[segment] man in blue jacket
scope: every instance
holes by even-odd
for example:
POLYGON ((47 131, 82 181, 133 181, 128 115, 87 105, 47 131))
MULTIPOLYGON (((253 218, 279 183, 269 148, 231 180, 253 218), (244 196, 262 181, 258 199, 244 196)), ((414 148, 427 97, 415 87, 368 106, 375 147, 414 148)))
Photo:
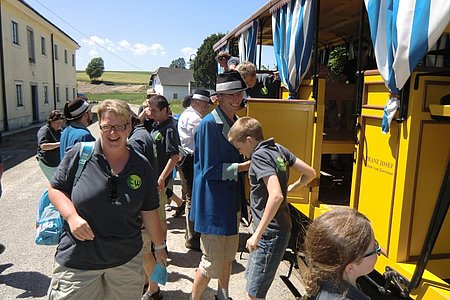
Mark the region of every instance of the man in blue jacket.
POLYGON ((231 266, 237 252, 239 239, 238 232, 241 206, 243 199, 242 185, 237 173, 247 171, 249 167, 249 162, 240 163, 240 154, 227 139, 229 129, 237 119, 235 113, 239 110, 243 97, 243 91, 247 89, 247 85, 238 72, 219 73, 216 87, 217 97, 219 103, 218 107, 205 117, 198 126, 195 133, 194 168, 194 176, 190 220, 194 222, 195 231, 201 233, 201 239, 202 257, 194 278, 192 293, 192 300, 199 300, 207 286, 211 278, 218 278, 218 290, 215 298, 220 300, 229 299, 228 289, 231 272, 231 266))

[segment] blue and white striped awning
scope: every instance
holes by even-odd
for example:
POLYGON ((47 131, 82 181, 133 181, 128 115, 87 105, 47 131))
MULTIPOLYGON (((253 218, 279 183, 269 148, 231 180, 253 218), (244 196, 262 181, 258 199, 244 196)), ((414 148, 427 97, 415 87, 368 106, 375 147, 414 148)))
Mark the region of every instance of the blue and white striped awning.
MULTIPOLYGON (((367 8, 373 45, 379 71, 391 93, 398 95, 416 66, 436 42, 450 21, 450 0, 364 0, 367 8)), ((387 134, 391 122, 398 107, 398 97, 392 96, 388 101, 385 110, 382 127, 383 132, 387 134)))
POLYGON ((275 8, 272 14, 272 24, 274 49, 277 65, 281 80, 288 89, 290 94, 289 98, 294 98, 301 82, 309 67, 311 56, 314 37, 314 14, 315 0, 291 0, 289 1, 282 1, 283 6, 275 8))
POLYGON ((242 32, 238 32, 236 35, 240 34, 238 43, 239 57, 239 61, 249 61, 256 65, 257 44, 258 24, 258 20, 253 20, 248 27, 245 28, 242 32))

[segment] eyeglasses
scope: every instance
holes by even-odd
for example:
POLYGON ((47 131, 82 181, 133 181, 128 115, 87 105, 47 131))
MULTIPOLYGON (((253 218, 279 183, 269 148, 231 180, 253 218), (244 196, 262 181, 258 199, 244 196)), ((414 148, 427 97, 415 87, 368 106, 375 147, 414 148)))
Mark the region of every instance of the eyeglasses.
POLYGON ((108 178, 108 183, 110 187, 110 189, 108 193, 109 198, 111 199, 111 203, 114 205, 120 205, 122 204, 119 200, 118 192, 117 187, 118 182, 117 184, 118 177, 114 175, 108 178))
POLYGON ((227 57, 219 57, 218 59, 219 61, 226 60, 227 60, 227 57))
POLYGON ((368 257, 374 254, 377 254, 379 257, 381 254, 381 248, 378 242, 376 240, 375 242, 375 248, 371 251, 365 254, 364 254, 363 258, 368 257))
POLYGON ((109 132, 114 129, 114 131, 120 132, 126 130, 129 124, 121 125, 110 125, 104 124, 106 125, 100 125, 100 129, 104 132, 109 132))

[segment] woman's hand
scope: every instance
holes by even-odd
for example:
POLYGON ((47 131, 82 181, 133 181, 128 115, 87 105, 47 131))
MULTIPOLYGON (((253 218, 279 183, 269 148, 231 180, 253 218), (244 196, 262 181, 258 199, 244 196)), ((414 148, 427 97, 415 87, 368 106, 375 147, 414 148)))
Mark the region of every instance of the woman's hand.
POLYGON ((155 252, 154 252, 156 263, 160 263, 160 262, 165 266, 167 266, 167 257, 168 259, 167 253, 165 249, 165 248, 161 249, 155 249, 155 252))
POLYGON ((75 238, 81 241, 92 240, 93 240, 95 236, 91 228, 85 219, 82 218, 78 215, 74 215, 74 216, 67 219, 71 232, 75 238))

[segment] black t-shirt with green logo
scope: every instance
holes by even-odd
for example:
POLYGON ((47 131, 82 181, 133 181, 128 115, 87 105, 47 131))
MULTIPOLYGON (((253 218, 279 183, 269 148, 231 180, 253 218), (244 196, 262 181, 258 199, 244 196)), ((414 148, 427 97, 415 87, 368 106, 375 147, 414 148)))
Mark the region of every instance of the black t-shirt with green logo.
POLYGON ((277 175, 279 180, 284 199, 275 216, 268 225, 267 230, 273 232, 289 232, 292 226, 291 221, 288 204, 286 199, 289 174, 289 168, 295 163, 296 157, 286 148, 278 144, 276 144, 272 138, 267 140, 260 142, 252 154, 251 159, 251 163, 249 171, 249 177, 251 189, 250 202, 251 211, 254 221, 254 225, 257 227, 263 215, 268 199, 269 194, 263 178, 272 175, 277 175))
POLYGON ((100 141, 97 141, 93 155, 86 163, 85 167, 77 183, 72 187, 79 160, 80 142, 68 151, 54 175, 51 183, 52 187, 64 192, 68 195, 80 216, 87 221, 96 236, 92 241, 79 241, 71 234, 67 223, 65 221, 65 231, 57 248, 56 261, 61 265, 71 268, 86 270, 104 269, 121 265, 129 261, 139 253, 142 247, 141 229, 142 221, 140 217, 140 212, 159 208, 159 200, 156 185, 156 179, 149 162, 146 158, 131 148, 129 159, 124 168, 118 175, 112 175, 111 170, 101 150, 100 141))

